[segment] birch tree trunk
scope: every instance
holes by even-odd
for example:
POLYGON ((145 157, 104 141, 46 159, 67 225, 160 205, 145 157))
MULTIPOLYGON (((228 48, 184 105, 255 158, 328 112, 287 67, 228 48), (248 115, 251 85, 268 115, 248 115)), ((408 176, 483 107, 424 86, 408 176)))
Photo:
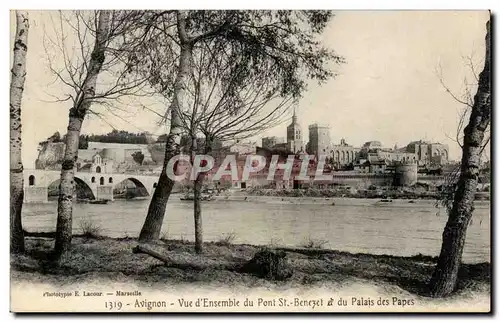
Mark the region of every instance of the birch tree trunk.
POLYGON ((194 184, 194 212, 195 234, 195 252, 200 255, 203 251, 203 232, 202 217, 201 204, 202 200, 201 200, 203 180, 204 174, 200 173, 196 178, 194 184))
POLYGON ((78 155, 79 138, 82 125, 87 112, 91 105, 95 90, 97 79, 105 59, 105 51, 107 44, 110 27, 111 17, 111 11, 99 11, 99 17, 94 47, 88 64, 87 77, 82 85, 82 89, 69 112, 69 122, 65 141, 66 147, 62 165, 59 197, 58 202, 58 211, 56 232, 55 251, 56 255, 59 256, 70 248, 72 236, 72 217, 73 197, 75 189, 74 175, 75 169, 75 165, 78 155))
POLYGON ((28 12, 23 11, 16 11, 16 34, 14 44, 14 51, 13 66, 11 72, 10 99, 10 201, 11 205, 10 210, 10 253, 20 253, 24 252, 24 239, 21 214, 24 195, 23 165, 22 162, 21 117, 21 105, 26 73, 26 65, 27 45, 29 26, 28 12))
MULTIPOLYGON (((207 173, 203 172, 198 175, 194 184, 194 211, 195 233, 195 249, 196 253, 201 254, 203 251, 203 229, 202 218, 201 199, 202 192, 203 182, 207 173)), ((213 141, 211 137, 206 137, 205 144, 204 155, 209 155, 212 151, 212 147, 213 141)))
POLYGON ((481 150, 485 131, 490 123, 491 117, 490 48, 490 23, 487 24, 485 65, 479 76, 478 88, 475 97, 468 125, 464 128, 464 139, 462 149, 461 172, 459 177, 452 207, 443 234, 442 246, 438 262, 431 280, 431 295, 437 297, 446 296, 453 292, 457 284, 458 273, 461 262, 467 229, 473 213, 473 205, 478 182, 481 150))
MULTIPOLYGON (((201 193, 202 187, 203 173, 199 173, 196 177, 194 183, 194 195, 193 206, 194 212, 195 238, 195 252, 200 255, 203 251, 203 233, 201 211, 201 193)), ((192 156, 192 161, 193 169, 195 166, 195 160, 197 148, 197 144, 196 137, 193 137, 191 146, 192 156)))
POLYGON ((150 241, 159 239, 163 222, 165 216, 166 206, 175 181, 168 177, 167 172, 167 166, 170 159, 179 154, 182 131, 182 122, 180 114, 186 104, 187 92, 187 81, 191 71, 192 44, 189 41, 186 34, 186 13, 179 11, 177 14, 177 24, 178 32, 181 43, 180 59, 177 73, 174 85, 174 97, 172 101, 170 110, 171 114, 171 118, 170 131, 166 141, 165 154, 162 171, 159 178, 157 186, 154 192, 149 206, 147 215, 139 236, 139 241, 142 242, 150 241))

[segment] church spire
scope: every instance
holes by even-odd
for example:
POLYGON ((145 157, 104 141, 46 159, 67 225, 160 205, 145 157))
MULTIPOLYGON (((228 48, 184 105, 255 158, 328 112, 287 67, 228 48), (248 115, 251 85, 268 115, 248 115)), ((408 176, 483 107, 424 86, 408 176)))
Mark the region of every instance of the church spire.
POLYGON ((293 106, 293 111, 292 122, 293 124, 297 123, 297 119, 298 120, 296 115, 296 111, 297 103, 296 101, 293 106))

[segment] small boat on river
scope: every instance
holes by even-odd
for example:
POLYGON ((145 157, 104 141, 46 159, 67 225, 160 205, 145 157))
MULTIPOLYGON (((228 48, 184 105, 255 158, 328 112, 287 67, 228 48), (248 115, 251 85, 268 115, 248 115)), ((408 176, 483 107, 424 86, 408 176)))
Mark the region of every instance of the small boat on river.
POLYGON ((110 201, 106 199, 107 200, 89 200, 88 203, 91 204, 106 204, 110 201))
MULTIPOLYGON (((193 201, 194 199, 194 194, 192 193, 188 193, 181 197, 180 196, 180 200, 185 201, 193 201)), ((201 196, 201 200, 204 201, 209 201, 213 199, 211 194, 202 194, 201 196)))

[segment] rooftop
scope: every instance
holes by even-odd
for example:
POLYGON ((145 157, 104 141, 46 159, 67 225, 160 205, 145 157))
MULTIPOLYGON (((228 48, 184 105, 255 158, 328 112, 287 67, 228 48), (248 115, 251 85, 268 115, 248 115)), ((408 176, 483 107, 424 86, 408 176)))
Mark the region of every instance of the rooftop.
POLYGON ((366 142, 363 146, 365 148, 374 148, 376 147, 381 148, 382 146, 381 142, 379 141, 370 141, 366 142))
POLYGON ((308 128, 310 129, 313 128, 328 128, 329 130, 330 126, 326 124, 316 123, 312 123, 314 124, 310 124, 308 128))

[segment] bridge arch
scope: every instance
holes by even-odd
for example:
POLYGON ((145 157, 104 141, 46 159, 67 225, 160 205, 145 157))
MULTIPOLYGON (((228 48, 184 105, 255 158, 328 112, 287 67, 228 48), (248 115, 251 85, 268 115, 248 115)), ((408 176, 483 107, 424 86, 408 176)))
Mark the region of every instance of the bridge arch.
POLYGON ((131 199, 135 197, 146 197, 151 195, 145 185, 139 180, 133 177, 129 177, 124 179, 116 185, 113 191, 115 198, 121 198, 131 199), (129 182, 133 183, 134 187, 130 187, 129 182))
MULTIPOLYGON (((77 177, 74 177, 75 185, 76 195, 78 199, 92 199, 92 200, 96 199, 94 191, 91 188, 85 181, 77 177)), ((48 186, 48 196, 51 197, 58 196, 59 194, 60 178, 51 182, 48 186)))

